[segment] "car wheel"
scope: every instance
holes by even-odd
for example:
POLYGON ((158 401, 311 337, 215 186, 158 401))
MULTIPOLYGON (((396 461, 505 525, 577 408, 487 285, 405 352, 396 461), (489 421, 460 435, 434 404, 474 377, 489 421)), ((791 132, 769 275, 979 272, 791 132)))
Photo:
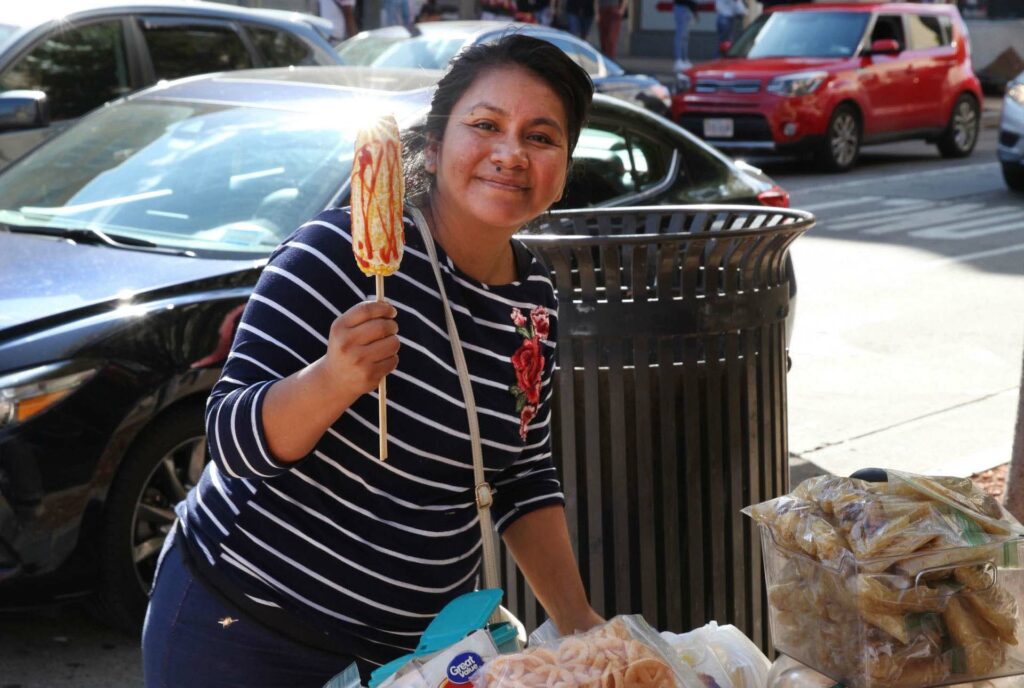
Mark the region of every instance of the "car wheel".
POLYGON ((826 132, 825 139, 822 143, 817 156, 820 164, 825 170, 835 172, 847 172, 854 166, 858 157, 861 143, 861 131, 860 122, 856 110, 848 105, 841 105, 833 111, 826 132))
POLYGON ((941 155, 947 158, 959 158, 968 156, 973 150, 977 141, 980 124, 980 116, 978 104, 972 96, 963 93, 956 101, 946 129, 939 140, 937 145, 941 155))
POLYGON ((198 481, 206 461, 206 446, 202 406, 188 405, 170 411, 150 427, 127 455, 113 483, 105 505, 100 544, 100 580, 93 607, 106 621, 131 634, 137 635, 143 621, 158 556, 175 518, 173 508, 198 481))
POLYGON ((1011 163, 1002 163, 1002 170, 1004 179, 1008 187, 1012 190, 1019 192, 1024 192, 1024 165, 1011 163))

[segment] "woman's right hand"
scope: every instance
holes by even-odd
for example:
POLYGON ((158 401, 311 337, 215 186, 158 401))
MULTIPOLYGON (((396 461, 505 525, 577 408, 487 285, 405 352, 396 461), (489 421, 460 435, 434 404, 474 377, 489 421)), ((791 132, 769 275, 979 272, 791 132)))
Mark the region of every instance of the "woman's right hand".
POLYGON ((323 360, 325 371, 338 391, 345 390, 348 396, 356 397, 374 390, 382 379, 397 367, 399 342, 395 308, 389 302, 361 302, 340 315, 331 325, 327 350, 323 360))
POLYGON ((264 428, 270 449, 275 458, 283 462, 293 462, 307 456, 326 431, 357 398, 375 389, 382 378, 397 367, 399 343, 395 308, 386 302, 364 302, 351 307, 331 324, 326 354, 312 364, 271 385, 267 393, 262 413, 264 428))

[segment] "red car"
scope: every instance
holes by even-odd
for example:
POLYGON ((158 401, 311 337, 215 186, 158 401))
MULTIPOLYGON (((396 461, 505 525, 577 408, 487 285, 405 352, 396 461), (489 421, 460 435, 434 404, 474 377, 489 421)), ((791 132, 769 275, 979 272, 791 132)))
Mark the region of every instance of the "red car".
POLYGON ((731 46, 724 43, 726 58, 696 65, 682 75, 672 103, 672 117, 684 127, 721 149, 787 154, 810 153, 829 171, 847 171, 855 164, 861 145, 913 138, 934 142, 944 157, 964 157, 971 153, 977 140, 982 100, 980 84, 971 67, 967 30, 955 6, 943 4, 866 3, 831 3, 781 6, 768 11, 752 23, 731 46))

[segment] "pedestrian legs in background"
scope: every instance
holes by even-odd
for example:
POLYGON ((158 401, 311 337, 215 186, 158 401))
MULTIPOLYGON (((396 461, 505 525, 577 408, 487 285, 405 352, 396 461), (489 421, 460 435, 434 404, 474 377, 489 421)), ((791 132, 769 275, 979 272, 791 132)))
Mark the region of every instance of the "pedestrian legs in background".
POLYGON ((590 32, 591 27, 594 17, 567 11, 566 17, 569 32, 579 37, 585 41, 590 32))
POLYGON ((382 9, 382 26, 391 26, 395 25, 408 26, 411 24, 411 12, 408 0, 383 0, 382 9))
POLYGON ((359 32, 358 23, 356 18, 355 5, 355 0, 341 0, 340 4, 345 26, 346 37, 350 37, 359 32))
MULTIPOLYGON (((617 45, 624 11, 623 7, 613 0, 614 4, 600 4, 598 12, 598 24, 600 47, 601 52, 614 60, 616 55, 617 45)), ((608 0, 601 0, 602 3, 608 0)))
POLYGON ((623 25, 623 18, 626 14, 627 0, 598 0, 597 15, 597 32, 600 39, 602 52, 613 59, 615 55, 615 51, 618 46, 618 33, 623 25))
POLYGON ((736 22, 736 17, 732 15, 716 14, 716 25, 718 40, 718 55, 722 57, 721 43, 728 41, 732 41, 734 29, 736 22))
POLYGON ((330 37, 330 43, 336 44, 358 32, 354 11, 355 0, 318 0, 318 15, 331 21, 332 27, 330 37))
POLYGON ((694 13, 689 7, 683 4, 674 4, 673 9, 675 27, 674 40, 674 62, 673 69, 677 73, 688 68, 691 64, 688 58, 688 50, 690 26, 694 18, 694 13))

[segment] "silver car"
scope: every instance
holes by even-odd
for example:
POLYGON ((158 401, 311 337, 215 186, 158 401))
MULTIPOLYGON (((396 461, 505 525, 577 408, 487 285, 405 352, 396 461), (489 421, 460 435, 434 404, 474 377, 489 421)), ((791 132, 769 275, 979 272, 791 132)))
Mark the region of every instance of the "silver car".
POLYGON ((998 154, 1005 180, 1010 189, 1024 193, 1024 71, 1008 84, 1002 110, 998 150, 998 154))
POLYGON ((493 41, 512 31, 532 36, 552 43, 561 49, 591 76, 596 92, 634 103, 660 115, 667 116, 671 105, 669 89, 652 76, 630 73, 586 42, 567 32, 537 24, 495 21, 466 20, 423 22, 408 27, 392 26, 362 32, 341 43, 337 49, 345 64, 383 68, 415 68, 441 70, 462 47, 493 41))
POLYGON ((318 17, 292 12, 247 9, 218 3, 177 0, 3 0, 0 16, 0 168, 97 106, 160 81, 198 74, 245 68, 337 64, 341 62, 326 38, 331 24, 318 17))

